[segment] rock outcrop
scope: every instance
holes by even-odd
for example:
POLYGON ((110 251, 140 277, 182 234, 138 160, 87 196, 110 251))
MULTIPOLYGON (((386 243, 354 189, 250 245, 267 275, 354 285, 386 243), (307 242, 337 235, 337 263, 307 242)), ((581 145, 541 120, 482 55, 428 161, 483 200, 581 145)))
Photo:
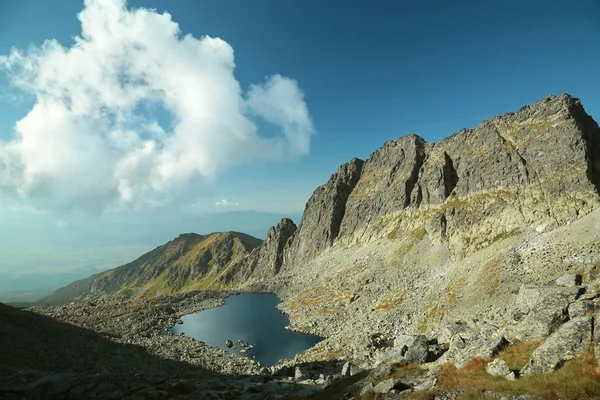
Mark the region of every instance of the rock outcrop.
POLYGON ((348 199, 339 237, 340 242, 356 243, 378 237, 391 231, 400 232, 423 228, 433 237, 447 240, 455 256, 460 257, 486 246, 500 236, 512 234, 526 225, 539 230, 549 229, 564 225, 597 208, 599 204, 598 189, 600 181, 600 136, 597 125, 586 113, 578 100, 568 95, 548 97, 532 106, 488 120, 473 129, 463 130, 438 143, 428 143, 416 135, 409 135, 387 143, 366 161, 360 179, 348 199))
MULTIPOLYGON (((600 262, 600 234, 597 229, 600 212, 600 128, 586 112, 578 99, 566 94, 546 97, 537 103, 483 122, 472 129, 464 129, 437 143, 429 143, 415 134, 387 142, 364 162, 355 182, 345 165, 326 185, 317 190, 307 205, 299 228, 286 247, 283 264, 278 274, 265 285, 284 297, 283 309, 291 315, 295 327, 323 336, 352 335, 357 343, 367 343, 369 333, 393 331, 401 323, 412 333, 429 333, 451 318, 467 320, 471 314, 485 310, 497 315, 512 303, 514 294, 524 285, 534 284, 530 298, 523 300, 523 308, 504 320, 493 321, 497 326, 510 325, 502 336, 509 341, 547 337, 569 318, 569 305, 578 295, 578 272, 560 279, 561 287, 534 289, 571 271, 586 271, 600 262), (320 201, 340 181, 349 181, 347 198, 340 197, 338 209, 344 210, 337 236, 330 234, 331 201, 320 201)), ((498 337, 478 344, 479 351, 454 343, 453 350, 467 359, 476 354, 491 356, 502 339, 498 337)))
POLYGON ((270 229, 265 240, 260 246, 253 249, 251 253, 246 257, 236 260, 218 280, 226 285, 241 285, 251 278, 255 281, 259 281, 275 276, 279 271, 283 263, 284 251, 286 245, 297 230, 297 227, 291 219, 284 218, 278 225, 270 229))
POLYGON ((592 317, 587 316, 583 317, 577 317, 565 323, 540 346, 534 352, 526 366, 521 371, 521 375, 534 374, 547 374, 559 367, 566 361, 573 359, 579 356, 588 349, 591 343, 592 333, 592 317))
POLYGON ((310 260, 324 250, 332 246, 340 231, 342 220, 346 214, 346 206, 349 198, 361 176, 364 162, 356 157, 349 162, 343 165, 332 175, 327 183, 317 188, 306 204, 301 223, 299 227, 285 249, 285 262, 286 266, 301 265, 310 260))

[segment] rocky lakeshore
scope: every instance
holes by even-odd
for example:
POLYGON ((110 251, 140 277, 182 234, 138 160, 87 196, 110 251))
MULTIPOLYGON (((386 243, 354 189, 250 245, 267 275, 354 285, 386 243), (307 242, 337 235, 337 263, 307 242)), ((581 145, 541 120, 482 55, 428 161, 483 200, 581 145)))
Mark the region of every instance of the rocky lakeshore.
MULTIPOLYGON (((3 359, 11 361, 0 364, 0 393, 7 398, 73 399, 84 398, 111 399, 198 399, 248 399, 281 398, 293 395, 310 396, 333 382, 336 373, 340 376, 342 364, 338 362, 304 365, 304 382, 309 375, 314 375, 314 381, 298 385, 294 370, 282 365, 268 369, 253 360, 218 349, 186 336, 165 334, 165 330, 177 322, 180 316, 223 304, 224 298, 237 292, 217 291, 202 291, 147 300, 98 300, 53 307, 44 306, 20 310, 0 304, 0 349, 3 359)), ((288 359, 288 366, 294 362, 288 359)))
MULTIPOLYGON (((0 392, 5 398, 18 399, 275 399, 315 398, 360 399, 407 399, 412 398, 457 399, 472 388, 451 386, 448 374, 462 374, 478 362, 491 380, 489 389, 478 391, 480 398, 526 399, 541 398, 525 393, 513 396, 501 396, 507 386, 499 385, 493 378, 515 383, 516 389, 545 375, 553 376, 568 362, 581 359, 600 359, 600 352, 591 350, 600 348, 594 334, 600 328, 596 314, 600 307, 600 281, 593 270, 584 275, 575 272, 563 275, 547 285, 522 285, 511 306, 502 314, 476 314, 473 318, 447 322, 426 335, 410 330, 371 334, 366 345, 359 349, 365 357, 360 361, 335 352, 332 346, 342 348, 346 345, 336 337, 272 368, 265 368, 255 361, 229 353, 185 336, 165 334, 165 329, 176 323, 182 315, 221 305, 225 297, 238 292, 203 291, 146 300, 99 300, 54 307, 34 307, 24 311, 0 305, 0 349, 5 360, 0 367, 0 392), (330 360, 317 360, 320 345, 330 352, 330 360), (515 351, 521 353, 518 361, 514 359, 515 351), (61 345, 49 348, 48 341, 61 345)), ((355 341, 347 340, 348 345, 357 346, 355 341)))

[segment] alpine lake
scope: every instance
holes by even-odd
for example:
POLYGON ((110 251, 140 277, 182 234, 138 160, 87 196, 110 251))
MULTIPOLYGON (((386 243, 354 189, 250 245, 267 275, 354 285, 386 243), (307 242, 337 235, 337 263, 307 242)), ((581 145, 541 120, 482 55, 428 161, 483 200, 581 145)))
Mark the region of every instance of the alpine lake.
POLYGON ((182 334, 216 347, 257 360, 264 366, 271 366, 277 364, 280 360, 290 358, 322 341, 321 337, 293 331, 286 329, 289 324, 289 318, 276 307, 281 300, 274 294, 252 293, 244 293, 227 297, 224 305, 183 316, 182 323, 174 325, 170 330, 174 334, 182 334))

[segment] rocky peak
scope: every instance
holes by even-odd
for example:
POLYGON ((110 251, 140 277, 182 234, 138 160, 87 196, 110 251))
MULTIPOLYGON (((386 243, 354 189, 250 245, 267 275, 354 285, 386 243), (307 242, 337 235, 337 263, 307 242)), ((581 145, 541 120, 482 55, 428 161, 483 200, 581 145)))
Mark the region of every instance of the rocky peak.
POLYGON ((332 245, 339 234, 342 221, 346 212, 346 205, 348 198, 354 189, 362 173, 364 161, 354 157, 351 161, 339 167, 338 171, 331 175, 327 183, 316 189, 306 204, 301 223, 285 250, 285 263, 301 263, 310 259, 314 256, 332 245))
POLYGON ((599 203, 598 192, 600 172, 600 132, 597 124, 584 110, 579 100, 565 93, 560 96, 550 96, 537 103, 483 122, 473 129, 464 129, 438 143, 428 143, 417 135, 409 135, 387 142, 366 161, 359 180, 348 198, 338 240, 347 243, 355 243, 386 235, 391 231, 407 233, 416 229, 424 229, 434 237, 447 238, 457 256, 484 246, 485 242, 518 229, 548 229, 561 226, 595 209, 599 203))
POLYGON ((266 274, 268 276, 272 276, 278 273, 283 263, 284 249, 290 238, 295 234, 297 227, 295 223, 290 218, 285 218, 276 226, 271 228, 269 231, 266 239, 262 246, 255 251, 259 254, 257 261, 257 266, 260 268, 265 268, 269 270, 266 274))

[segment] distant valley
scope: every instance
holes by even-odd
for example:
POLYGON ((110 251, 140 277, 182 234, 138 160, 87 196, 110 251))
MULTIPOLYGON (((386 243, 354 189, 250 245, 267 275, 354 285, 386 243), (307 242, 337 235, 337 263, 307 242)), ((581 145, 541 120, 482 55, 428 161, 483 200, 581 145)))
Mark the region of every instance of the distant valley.
MULTIPOLYGON (((208 233, 218 231, 243 231, 253 236, 264 238, 270 227, 278 222, 283 216, 279 214, 250 211, 231 211, 225 212, 194 215, 185 218, 173 219, 153 219, 132 221, 128 224, 119 220, 117 214, 109 218, 83 220, 87 225, 72 227, 68 225, 63 227, 57 226, 52 219, 43 217, 17 214, 18 218, 5 220, 3 225, 5 229, 0 234, 0 262, 5 268, 0 275, 0 301, 7 302, 22 301, 31 302, 46 296, 54 290, 74 281, 79 280, 126 263, 134 259, 184 232, 208 233)), ((302 215, 291 215, 299 221, 302 215)))

